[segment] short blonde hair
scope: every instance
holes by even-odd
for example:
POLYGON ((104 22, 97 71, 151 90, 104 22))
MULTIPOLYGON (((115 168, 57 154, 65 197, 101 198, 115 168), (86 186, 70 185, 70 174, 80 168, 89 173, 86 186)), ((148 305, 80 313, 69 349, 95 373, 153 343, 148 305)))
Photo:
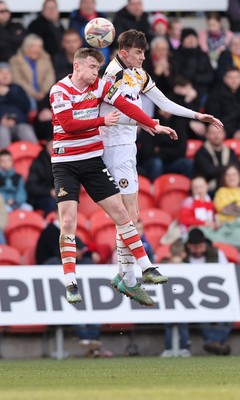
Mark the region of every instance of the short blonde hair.
POLYGON ((74 62, 86 59, 87 57, 91 57, 98 61, 100 65, 104 64, 105 58, 103 54, 98 50, 94 48, 81 48, 77 50, 74 55, 74 62))

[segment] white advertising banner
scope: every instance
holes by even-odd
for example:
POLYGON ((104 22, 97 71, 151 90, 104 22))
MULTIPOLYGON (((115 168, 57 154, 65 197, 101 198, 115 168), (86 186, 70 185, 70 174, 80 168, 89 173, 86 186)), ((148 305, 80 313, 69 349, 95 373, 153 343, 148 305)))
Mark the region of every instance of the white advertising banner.
MULTIPOLYGON (((168 0, 167 2, 156 0, 143 0, 144 11, 211 11, 222 11, 226 10, 228 0, 191 0, 193 1, 186 0, 168 0)), ((11 11, 20 12, 37 12, 42 8, 43 0, 34 0, 36 1, 28 0, 7 0, 7 3, 11 11)), ((116 2, 112 2, 108 0, 97 0, 96 2, 98 11, 111 12, 117 11, 123 7, 127 4, 127 0, 119 0, 116 2)), ((61 12, 69 12, 75 9, 77 9, 80 2, 80 0, 57 0, 61 12)))
POLYGON ((0 325, 37 324, 60 325, 66 325, 85 323, 151 323, 182 322, 217 322, 240 321, 239 271, 240 267, 236 267, 232 264, 226 265, 210 264, 200 265, 177 264, 173 265, 161 265, 161 272, 169 276, 169 282, 164 285, 143 285, 155 302, 155 306, 151 308, 142 306, 120 294, 110 286, 110 281, 118 269, 114 266, 77 266, 77 272, 79 289, 83 298, 82 302, 75 305, 70 305, 65 298, 65 291, 61 267, 52 266, 20 267, 0 267, 0 325))

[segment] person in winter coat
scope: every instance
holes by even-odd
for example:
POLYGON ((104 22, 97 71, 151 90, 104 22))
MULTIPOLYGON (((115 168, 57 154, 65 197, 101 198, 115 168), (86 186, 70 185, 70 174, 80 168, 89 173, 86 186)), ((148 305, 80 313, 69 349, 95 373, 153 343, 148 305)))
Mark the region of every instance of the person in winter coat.
POLYGON ((43 4, 41 13, 36 19, 31 22, 28 28, 28 33, 33 33, 37 35, 42 38, 44 46, 45 51, 52 57, 60 51, 61 45, 62 36, 64 32, 64 28, 60 21, 60 14, 58 9, 57 0, 45 0, 43 4))
POLYGON ((17 54, 10 59, 10 64, 12 68, 13 78, 13 82, 21 86, 32 100, 32 109, 36 108, 36 102, 42 100, 49 91, 51 87, 55 82, 55 75, 52 63, 50 57, 43 49, 43 42, 41 38, 34 34, 30 34, 25 38, 21 47, 18 51, 17 54))
POLYGON ((4 62, 0 62, 0 148, 4 149, 14 140, 23 140, 36 143, 37 139, 34 131, 32 127, 28 122, 28 114, 30 110, 30 102, 28 97, 22 87, 12 82, 12 72, 9 64, 4 62))
POLYGON ((210 61, 208 54, 202 51, 199 45, 197 32, 191 28, 183 28, 181 35, 181 45, 176 51, 173 55, 171 62, 171 74, 173 78, 179 75, 183 76, 191 82, 194 88, 198 94, 201 106, 204 106, 210 88, 214 81, 214 72, 212 67, 210 61))
POLYGON ((240 138, 240 112, 239 114, 240 106, 240 70, 235 67, 230 67, 225 73, 222 82, 218 84, 216 88, 210 94, 208 100, 206 104, 206 112, 210 113, 214 113, 217 117, 221 119, 224 124, 227 138, 240 138))
POLYGON ((27 198, 27 193, 25 188, 25 184, 22 176, 17 173, 16 172, 13 166, 13 161, 11 153, 7 150, 0 150, 0 193, 5 201, 6 206, 8 213, 16 209, 32 210, 32 208, 27 202, 26 204, 27 198))
POLYGON ((6 62, 16 53, 18 49, 21 45, 25 35, 25 30, 20 22, 13 22, 11 19, 11 14, 5 1, 0 1, 0 62, 6 62))

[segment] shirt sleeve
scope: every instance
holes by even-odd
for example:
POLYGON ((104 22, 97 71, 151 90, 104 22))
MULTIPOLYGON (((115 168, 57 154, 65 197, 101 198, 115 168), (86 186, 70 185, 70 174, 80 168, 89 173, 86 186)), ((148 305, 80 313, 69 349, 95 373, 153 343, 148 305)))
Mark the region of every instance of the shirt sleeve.
POLYGON ((118 96, 114 102, 114 106, 119 109, 122 113, 124 113, 129 117, 135 120, 141 124, 145 125, 149 127, 153 128, 157 125, 157 121, 154 121, 137 106, 127 101, 124 97, 120 96, 118 96))
POLYGON ((195 116, 196 112, 192 110, 185 107, 181 106, 167 98, 156 86, 152 87, 149 91, 145 92, 146 96, 156 105, 162 110, 177 116, 180 116, 192 119, 195 119, 195 116))

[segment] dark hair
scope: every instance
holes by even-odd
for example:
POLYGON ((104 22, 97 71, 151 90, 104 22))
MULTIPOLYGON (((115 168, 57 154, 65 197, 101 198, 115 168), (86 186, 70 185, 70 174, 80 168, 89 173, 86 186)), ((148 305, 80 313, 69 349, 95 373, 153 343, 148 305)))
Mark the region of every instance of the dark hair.
POLYGON ((6 155, 10 155, 8 156, 12 157, 12 155, 10 151, 6 149, 2 149, 0 152, 0 157, 6 155))
POLYGON ((101 65, 104 64, 105 58, 102 53, 98 50, 94 48, 81 48, 77 50, 74 55, 74 61, 81 59, 86 59, 87 57, 91 57, 97 60, 101 65))
POLYGON ((230 72, 235 71, 240 72, 238 68, 234 66, 230 66, 230 64, 226 69, 224 73, 224 75, 225 77, 227 73, 230 72))
POLYGON ((240 178, 240 170, 237 164, 231 164, 227 166, 226 166, 223 168, 220 180, 220 186, 222 187, 226 187, 226 181, 225 176, 229 169, 233 167, 234 168, 238 171, 239 175, 240 178))
POLYGON ((202 231, 198 228, 193 228, 189 231, 188 235, 187 244, 198 244, 206 242, 206 239, 202 231))
POLYGON ((140 49, 145 51, 149 49, 149 46, 147 42, 145 34, 141 31, 138 31, 134 29, 130 29, 130 30, 124 32, 119 35, 118 40, 119 50, 125 49, 136 48, 140 49))
POLYGON ((212 19, 214 19, 220 22, 222 18, 221 14, 218 12, 210 12, 206 13, 206 16, 207 20, 212 19))
POLYGON ((63 37, 66 36, 74 34, 79 36, 80 38, 80 35, 78 31, 75 29, 71 28, 66 30, 63 32, 63 37))

